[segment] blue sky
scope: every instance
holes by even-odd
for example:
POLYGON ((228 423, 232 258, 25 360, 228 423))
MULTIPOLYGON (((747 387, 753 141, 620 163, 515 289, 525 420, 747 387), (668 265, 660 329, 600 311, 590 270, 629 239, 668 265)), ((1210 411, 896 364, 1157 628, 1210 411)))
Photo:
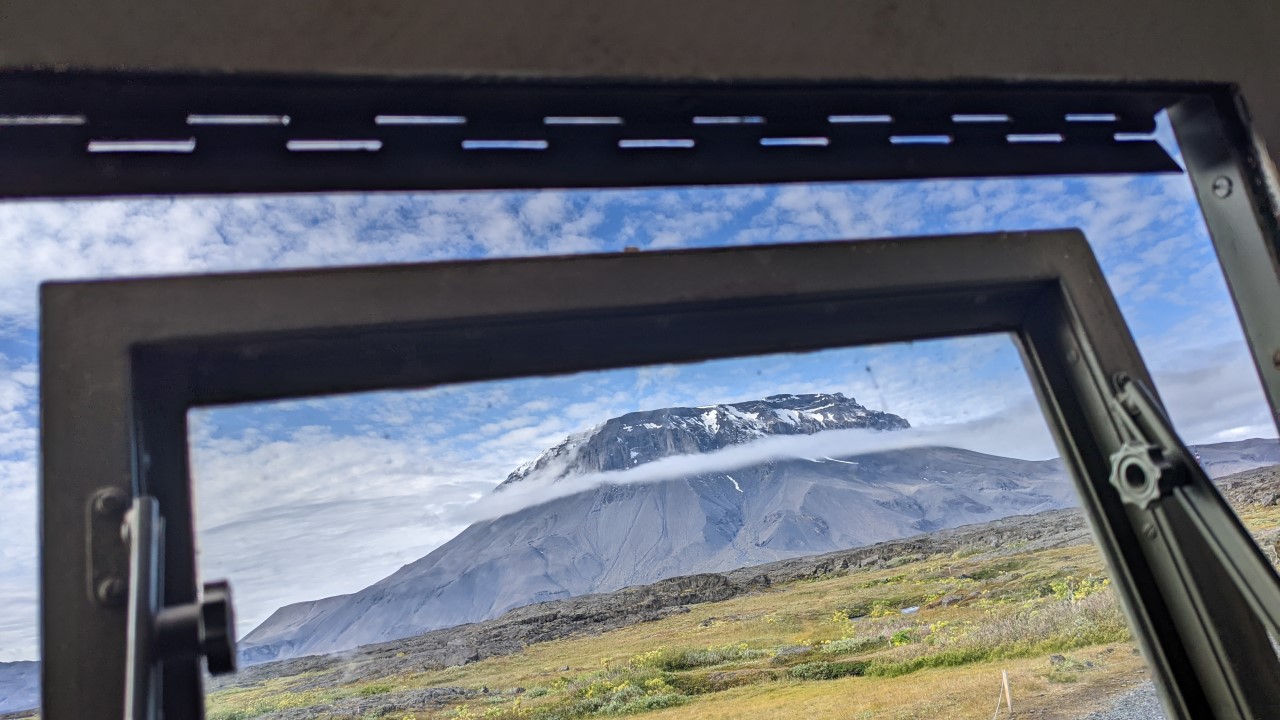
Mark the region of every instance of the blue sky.
MULTIPOLYGON (((36 657, 37 284, 46 279, 317 266, 649 249, 1079 226, 1089 238, 1181 432, 1190 443, 1275 435, 1191 190, 1184 175, 1134 177, 831 184, 666 190, 162 199, 0 204, 0 661, 36 657)), ((359 589, 445 541, 464 526, 468 508, 519 464, 560 439, 623 412, 656 407, 736 401, 779 392, 844 392, 871 407, 899 413, 918 426, 997 418, 1017 421, 1031 430, 993 438, 991 449, 1028 458, 1053 455, 1016 353, 1007 338, 988 337, 446 388, 194 412, 192 426, 202 566, 209 576, 230 576, 238 590, 245 631, 281 603, 359 589)))

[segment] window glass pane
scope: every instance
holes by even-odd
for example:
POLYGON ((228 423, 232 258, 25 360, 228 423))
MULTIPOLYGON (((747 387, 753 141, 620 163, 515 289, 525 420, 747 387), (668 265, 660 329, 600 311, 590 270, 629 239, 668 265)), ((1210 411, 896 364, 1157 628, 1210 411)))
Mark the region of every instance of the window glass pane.
MULTIPOLYGON (((699 478, 741 494, 744 489, 733 473, 773 486, 820 467, 842 483, 859 468, 831 458, 901 447, 944 445, 1037 462, 1057 455, 1012 343, 1004 335, 802 354, 769 356, 449 386, 417 392, 396 392, 193 410, 190 414, 202 577, 230 577, 238 593, 239 618, 247 632, 282 605, 360 590, 434 550, 474 524, 539 506, 532 524, 553 523, 540 533, 570 543, 562 549, 542 535, 526 538, 549 553, 570 554, 541 561, 572 565, 547 582, 525 577, 529 556, 477 586, 455 587, 463 596, 435 603, 404 627, 421 630, 484 619, 517 603, 589 593, 695 572, 724 570, 780 558, 819 553, 994 517, 1067 505, 1074 498, 1055 461, 1053 489, 1005 499, 999 486, 966 487, 932 498, 924 478, 887 471, 904 488, 863 498, 868 507, 814 509, 803 482, 795 493, 746 510, 740 496, 717 491, 709 502, 732 501, 689 517, 647 507, 657 499, 613 504, 607 492, 588 513, 576 504, 561 511, 540 505, 605 484, 623 487, 684 477, 699 478), (806 461, 781 474, 761 465, 776 458, 806 461), (962 380, 933 370, 961 359, 967 372, 962 380), (970 504, 967 492, 994 493, 970 504), (743 512, 759 514, 745 530, 743 512)), ((479 546, 453 551, 444 574, 452 583, 461 566, 488 560, 464 557, 479 546)), ((383 637, 353 631, 351 641, 336 637, 313 647, 333 650, 383 637)), ((255 657, 293 656, 312 645, 260 649, 255 657)))
MULTIPOLYGON (((961 716, 987 711, 1007 672, 1020 712, 1051 713, 1068 703, 1080 718, 1092 709, 1153 702, 1154 694, 1013 344, 1007 336, 988 336, 458 385, 433 389, 196 410, 190 414, 202 576, 232 579, 243 624, 243 672, 208 682, 211 717, 287 713, 338 717, 369 712, 412 717, 591 717, 643 713, 655 717, 792 717, 799 707, 815 718, 961 716)), ((1199 449, 1211 471, 1246 471, 1227 480, 1255 528, 1280 520, 1258 497, 1278 488, 1272 460, 1236 443, 1214 443, 1199 449)))

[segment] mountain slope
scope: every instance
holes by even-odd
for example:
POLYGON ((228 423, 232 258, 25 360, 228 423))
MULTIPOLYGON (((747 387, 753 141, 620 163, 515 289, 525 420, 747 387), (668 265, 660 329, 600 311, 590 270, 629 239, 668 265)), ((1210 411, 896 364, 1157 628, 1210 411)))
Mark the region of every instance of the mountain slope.
POLYGON ((37 661, 19 661, 15 662, 0 662, 0 713, 23 710, 36 707, 40 702, 40 667, 37 661))
POLYGON ((1280 464, 1280 442, 1274 439, 1251 438, 1245 440, 1194 446, 1189 447, 1198 457, 1201 465, 1211 477, 1221 477, 1258 468, 1280 464))
POLYGON ((438 630, 383 644, 366 645, 350 653, 292 659, 248 667, 235 675, 210 679, 208 689, 213 692, 228 687, 240 687, 276 678, 333 671, 341 675, 341 682, 363 681, 427 668, 439 669, 518 652, 531 645, 558 639, 588 636, 687 612, 691 604, 716 603, 804 580, 835 577, 897 565, 909 559, 964 551, 965 559, 994 560, 1015 552, 1036 551, 1091 544, 1088 525, 1078 509, 1049 511, 928 533, 831 553, 784 560, 723 572, 677 577, 615 591, 527 605, 490 620, 438 630), (978 555, 971 555, 975 548, 983 549, 978 555))
MULTIPOLYGON (((340 650, 489 618, 530 603, 606 591, 680 575, 719 571, 781 559, 823 553, 917 533, 1073 504, 1073 496, 1057 462, 1029 462, 946 448, 923 448, 855 457, 777 460, 725 473, 710 473, 645 484, 605 485, 472 525, 450 542, 372 586, 351 595, 284 607, 244 638, 245 660, 252 662, 340 650)), ((503 485, 534 479, 550 481, 578 474, 621 469, 672 455, 707 452, 768 435, 805 434, 844 428, 900 429, 909 426, 901 417, 873 411, 839 395, 779 395, 757 401, 704 408, 677 408, 625 415, 557 445, 511 475, 503 485)))
MULTIPOLYGON (((1098 604, 1100 585, 1088 583, 1105 572, 1081 512, 1056 510, 941 531, 830 554, 781 561, 723 573, 679 577, 613 592, 529 605, 492 620, 445 629, 344 653, 262 664, 208 681, 209 717, 234 717, 271 708, 262 704, 275 698, 286 710, 263 717, 413 715, 445 719, 486 713, 511 720, 578 696, 574 681, 586 677, 600 694, 622 686, 618 677, 601 684, 603 664, 616 672, 652 657, 670 662, 667 683, 692 694, 686 716, 763 717, 758 708, 773 708, 773 717, 794 717, 798 691, 837 699, 806 717, 848 718, 859 700, 883 705, 888 696, 899 711, 938 717, 937 695, 946 695, 947 717, 979 717, 976 700, 962 715, 956 709, 957 692, 967 685, 986 707, 991 677, 1010 667, 1011 682, 1040 675, 1040 683, 1024 683, 1023 708, 1039 705, 1044 718, 1080 717, 1092 705, 1146 675, 1132 645, 1084 650, 1099 638, 1083 629, 1119 617, 1114 602, 1098 604), (912 662, 949 655, 948 669, 911 676, 912 692, 892 694, 871 672, 851 686, 816 679, 809 692, 778 677, 800 679, 792 668, 852 660, 882 662, 905 652, 912 662), (971 654, 967 671, 956 676, 955 641, 1001 644, 1010 655, 989 666, 984 656, 971 654), (1083 581, 1085 600, 1043 597, 1044 587, 1083 581), (1030 659, 1016 660, 1034 639, 1061 632, 1054 648, 1030 659), (1042 712, 1062 700, 1046 691, 1087 690, 1062 706, 1065 713, 1042 712), (908 645, 892 648, 884 635, 902 629, 915 633, 908 645), (863 612, 880 611, 842 625, 831 611, 863 612), (752 684, 750 693, 718 693, 752 684), (1073 672, 1069 682, 1051 673, 1073 672), (1025 623, 1028 612, 1039 620, 1025 623)), ((1218 485, 1272 559, 1277 530, 1280 466, 1225 477, 1218 485)))

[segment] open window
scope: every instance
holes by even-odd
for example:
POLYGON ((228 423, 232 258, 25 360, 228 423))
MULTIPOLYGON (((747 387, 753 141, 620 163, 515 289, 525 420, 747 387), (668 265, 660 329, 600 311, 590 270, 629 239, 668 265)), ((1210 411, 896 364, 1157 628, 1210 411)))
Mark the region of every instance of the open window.
MULTIPOLYGON (((1079 233, 1067 231, 762 248, 47 285, 42 296, 41 345, 44 715, 59 720, 94 709, 106 717, 201 717, 199 643, 217 668, 229 665, 225 594, 198 587, 188 440, 188 411, 206 406, 988 333, 1014 336, 1166 704, 1175 717, 1268 717, 1276 713, 1275 575, 1174 434, 1106 285, 1079 233), (129 545, 118 538, 129 507, 129 545)), ((6 159, 0 194, 18 199, 126 195, 610 187, 1162 172, 1180 168, 1150 135, 1157 112, 1168 111, 1272 407, 1280 406, 1274 208, 1260 149, 1234 87, 1225 84, 1005 83, 683 83, 489 82, 260 76, 136 76, 30 72, 4 75, 0 143, 6 159)))
MULTIPOLYGON (((99 605, 98 615, 72 614, 62 631, 93 639, 94 662, 106 652, 129 656, 129 664, 103 691, 130 684, 129 704, 139 718, 162 703, 168 716, 202 714, 200 663, 191 637, 176 631, 181 613, 225 613, 226 598, 201 596, 196 585, 186 411, 199 406, 619 367, 995 332, 1012 332, 1166 705, 1181 717, 1231 716, 1224 708, 1263 715, 1272 707, 1280 666, 1267 638, 1275 632, 1280 588, 1274 571, 1171 430, 1140 358, 1087 245, 1078 233, 1067 231, 569 258, 49 285, 44 290, 47 477, 57 477, 93 454, 80 437, 116 437, 135 454, 114 459, 133 466, 136 497, 128 517, 132 551, 129 593, 99 605), (120 406, 99 399, 108 377, 128 409, 131 426, 119 423, 120 406)), ((94 535, 86 576, 74 579, 79 591, 46 602, 83 602, 121 553, 94 535)), ((206 652, 225 666, 228 649, 215 615, 205 617, 206 652)))

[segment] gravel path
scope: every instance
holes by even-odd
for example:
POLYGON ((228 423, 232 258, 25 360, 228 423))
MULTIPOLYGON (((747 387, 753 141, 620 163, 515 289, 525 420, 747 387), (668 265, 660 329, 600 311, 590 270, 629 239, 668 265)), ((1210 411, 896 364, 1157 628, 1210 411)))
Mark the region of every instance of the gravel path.
POLYGON ((1162 710, 1153 685, 1149 682, 1118 696, 1109 709, 1092 713, 1081 720, 1165 720, 1162 710))

